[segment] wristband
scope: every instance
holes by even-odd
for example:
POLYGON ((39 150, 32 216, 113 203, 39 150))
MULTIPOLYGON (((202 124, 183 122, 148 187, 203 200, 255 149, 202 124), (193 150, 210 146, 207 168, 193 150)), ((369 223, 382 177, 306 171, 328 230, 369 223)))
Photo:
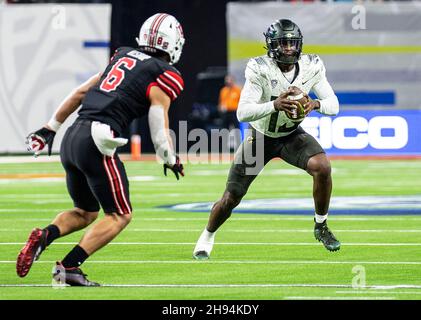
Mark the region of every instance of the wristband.
POLYGON ((57 132, 61 126, 63 124, 61 123, 55 119, 54 115, 48 122, 47 124, 49 128, 50 128, 55 132, 57 132))

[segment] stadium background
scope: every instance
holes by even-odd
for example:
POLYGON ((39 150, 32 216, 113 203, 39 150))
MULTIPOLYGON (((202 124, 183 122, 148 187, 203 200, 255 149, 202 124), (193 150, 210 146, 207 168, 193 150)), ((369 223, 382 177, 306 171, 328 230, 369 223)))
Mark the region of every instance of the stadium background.
MULTIPOLYGON (((0 4, 0 152, 6 156, 0 158, 0 299, 339 299, 417 299, 421 297, 419 242, 421 205, 420 192, 421 153, 419 88, 421 80, 421 58, 420 3, 416 1, 363 1, 293 1, 289 2, 180 0, 176 1, 66 1, 10 1, 0 4), (60 102, 71 90, 90 75, 104 68, 115 47, 134 44, 140 24, 155 12, 167 12, 175 15, 183 25, 187 40, 179 67, 186 82, 185 92, 171 108, 171 127, 176 133, 179 121, 186 120, 191 127, 218 128, 215 113, 217 96, 226 72, 234 73, 241 82, 245 63, 250 56, 264 54, 262 33, 273 18, 289 15, 302 27, 304 34, 304 52, 319 53, 327 66, 327 76, 341 101, 341 113, 335 118, 312 116, 307 120, 306 129, 319 137, 333 160, 334 190, 330 224, 343 242, 340 254, 330 255, 312 237, 311 177, 279 161, 270 164, 252 186, 243 205, 222 228, 210 263, 198 264, 191 259, 191 250, 207 219, 210 206, 222 193, 230 163, 186 165, 186 175, 181 182, 162 175, 161 167, 152 161, 127 161, 126 166, 130 179, 135 216, 131 224, 115 242, 87 261, 83 270, 108 286, 95 291, 71 290, 52 291, 49 274, 53 262, 81 237, 81 232, 59 240, 45 253, 26 279, 17 279, 14 268, 16 254, 34 224, 46 224, 56 212, 72 204, 65 189, 64 174, 57 156, 33 158, 25 155, 24 137, 47 120, 60 102), (350 28, 362 5, 366 12, 366 29, 350 28), (362 291, 352 278, 362 267, 367 269, 367 286, 362 291), (195 117, 195 111, 204 109, 208 116, 195 117), (124 275, 118 271, 123 267, 127 271, 124 275)), ((139 132, 142 137, 142 155, 153 151, 145 121, 138 121, 126 135, 139 132)), ((55 150, 60 146, 57 138, 55 150)))
MULTIPOLYGON (((304 52, 320 54, 327 67, 327 75, 340 99, 342 119, 318 126, 328 120, 313 114, 303 126, 321 140, 328 153, 346 155, 419 155, 421 151, 421 137, 417 125, 421 119, 417 90, 421 81, 421 51, 420 4, 416 2, 364 2, 364 6, 349 1, 329 2, 280 2, 260 1, 232 2, 224 1, 94 1, 90 4, 46 1, 42 4, 4 4, 0 11, 1 34, 0 79, 0 125, 6 134, 0 138, 0 153, 20 153, 25 151, 22 137, 45 121, 67 93, 90 75, 103 69, 114 50, 120 46, 135 46, 135 39, 142 21, 156 12, 165 11, 175 15, 183 25, 187 39, 182 58, 178 66, 185 80, 186 90, 171 108, 171 127, 177 135, 180 121, 187 121, 188 130, 199 127, 207 131, 220 127, 216 110, 219 89, 223 86, 223 77, 228 72, 236 76, 241 85, 244 80, 244 67, 249 57, 265 54, 262 33, 269 22, 279 18, 280 13, 296 21, 302 28, 304 35, 304 52), (329 132, 319 132, 329 126, 329 132)), ((146 119, 135 121, 125 135, 140 134, 142 138, 142 152, 153 152, 146 119)), ((63 130, 59 133, 55 147, 57 151, 63 130)), ((120 151, 130 152, 129 144, 120 151)))

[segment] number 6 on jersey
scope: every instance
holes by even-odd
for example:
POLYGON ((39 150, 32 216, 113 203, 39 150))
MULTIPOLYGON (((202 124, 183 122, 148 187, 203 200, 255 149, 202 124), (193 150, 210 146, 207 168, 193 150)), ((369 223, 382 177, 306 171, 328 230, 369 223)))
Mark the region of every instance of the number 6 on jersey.
POLYGON ((120 85, 123 80, 125 76, 125 70, 121 67, 124 66, 127 70, 132 70, 136 64, 136 60, 128 57, 120 58, 112 68, 105 79, 101 82, 100 88, 102 91, 109 92, 113 91, 120 85))

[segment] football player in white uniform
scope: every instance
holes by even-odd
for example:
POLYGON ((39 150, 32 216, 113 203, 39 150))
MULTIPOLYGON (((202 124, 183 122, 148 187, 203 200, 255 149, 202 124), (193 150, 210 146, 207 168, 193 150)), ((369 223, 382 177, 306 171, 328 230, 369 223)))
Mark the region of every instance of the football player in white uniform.
POLYGON ((313 178, 313 194, 315 209, 315 219, 314 236, 330 251, 340 250, 340 243, 326 225, 332 186, 330 162, 321 146, 311 135, 306 133, 299 125, 312 110, 328 115, 336 115, 339 110, 339 102, 332 88, 327 80, 325 66, 318 55, 302 54, 302 34, 298 26, 290 20, 282 19, 271 24, 266 33, 267 55, 250 59, 245 70, 246 81, 242 91, 237 114, 239 121, 249 122, 252 130, 238 149, 231 167, 225 191, 221 199, 213 205, 207 226, 199 237, 193 252, 194 259, 208 259, 212 250, 216 231, 229 217, 246 193, 250 185, 267 162, 274 158, 279 157, 290 164, 307 171, 313 178), (298 89, 308 100, 304 105, 304 112, 301 117, 294 117, 300 104, 288 97, 297 94, 298 89), (311 89, 319 99, 311 100, 308 95, 311 89))

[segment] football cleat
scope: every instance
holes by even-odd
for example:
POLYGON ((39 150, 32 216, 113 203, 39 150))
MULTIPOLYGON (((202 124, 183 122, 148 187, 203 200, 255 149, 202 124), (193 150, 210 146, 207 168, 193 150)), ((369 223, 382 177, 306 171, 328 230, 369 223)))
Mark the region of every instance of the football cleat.
POLYGON ((330 230, 327 225, 327 224, 326 220, 322 223, 315 223, 314 231, 314 235, 316 239, 320 242, 322 242, 326 249, 330 251, 336 251, 340 249, 341 244, 330 230))
POLYGON ((65 268, 60 262, 56 262, 56 265, 53 269, 53 281, 57 284, 55 285, 74 286, 97 287, 101 284, 94 282, 87 280, 87 275, 83 273, 81 269, 77 267, 69 268, 65 268))
POLYGON ((210 258, 210 254, 207 252, 203 250, 199 250, 201 251, 195 251, 193 254, 194 259, 199 260, 208 260, 210 258))
POLYGON ((16 269, 17 275, 21 277, 25 277, 29 272, 32 265, 34 261, 38 260, 41 253, 45 250, 48 232, 49 231, 36 228, 32 230, 32 231, 25 245, 20 252, 17 258, 16 269))

